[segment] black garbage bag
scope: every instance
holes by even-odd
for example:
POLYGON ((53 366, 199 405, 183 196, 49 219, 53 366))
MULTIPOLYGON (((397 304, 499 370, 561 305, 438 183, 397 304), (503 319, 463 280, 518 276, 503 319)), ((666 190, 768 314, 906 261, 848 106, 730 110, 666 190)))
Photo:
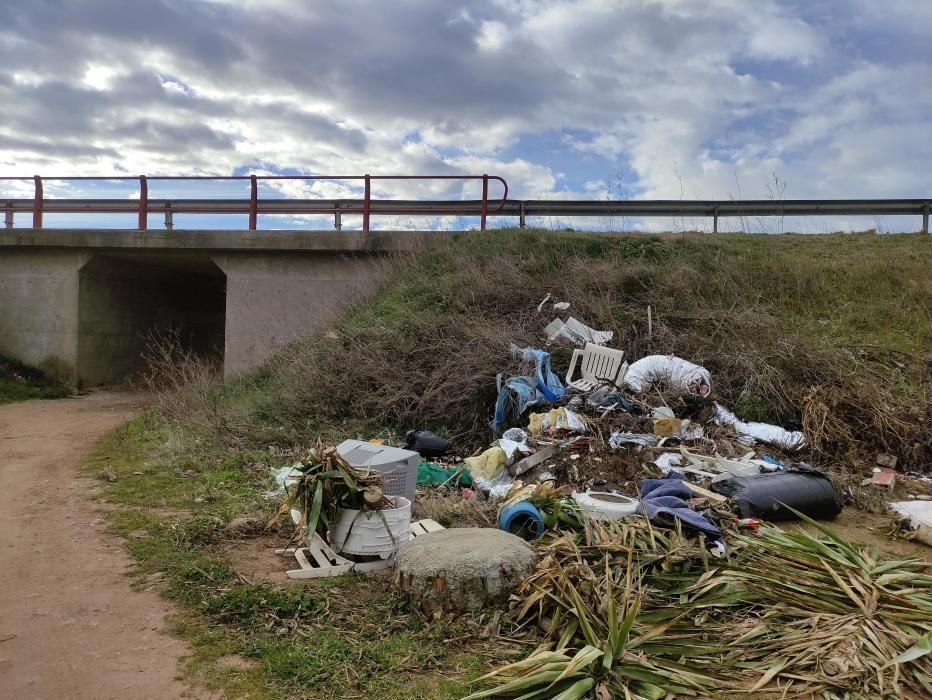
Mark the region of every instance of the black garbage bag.
POLYGON ((417 452, 423 457, 429 458, 434 457, 441 457, 445 455, 449 452, 451 445, 450 441, 426 430, 411 430, 406 433, 406 449, 412 450, 417 452))
POLYGON ((711 490, 726 496, 735 503, 742 518, 753 517, 771 521, 793 520, 799 517, 786 507, 787 505, 809 517, 818 520, 832 520, 842 511, 841 501, 829 478, 808 465, 798 465, 792 470, 726 479, 712 484, 711 490))

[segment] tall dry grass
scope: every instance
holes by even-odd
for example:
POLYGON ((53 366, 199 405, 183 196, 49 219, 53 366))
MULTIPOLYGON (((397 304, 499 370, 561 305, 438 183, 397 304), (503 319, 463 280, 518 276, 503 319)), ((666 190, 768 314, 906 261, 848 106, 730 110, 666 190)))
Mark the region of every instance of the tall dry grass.
MULTIPOLYGON (((357 308, 325 334, 283 347, 260 371, 225 388, 221 402, 206 387, 200 390, 205 416, 216 410, 221 427, 241 440, 287 441, 322 433, 337 437, 388 429, 427 427, 444 431, 464 446, 487 443, 497 374, 515 370, 510 344, 541 346, 543 327, 558 313, 535 309, 546 293, 572 304, 567 313, 594 327, 615 331, 613 346, 624 349, 632 360, 648 354, 675 354, 706 366, 712 374, 714 396, 745 418, 805 427, 820 460, 850 463, 869 459, 878 451, 892 452, 912 466, 929 462, 921 447, 926 400, 921 380, 925 347, 929 347, 932 289, 929 247, 916 237, 844 236, 749 236, 613 237, 535 232, 492 232, 467 235, 447 245, 407 257, 396 266, 394 281, 373 301, 357 308)), ((571 350, 557 348, 552 359, 559 374, 565 372, 571 350)))

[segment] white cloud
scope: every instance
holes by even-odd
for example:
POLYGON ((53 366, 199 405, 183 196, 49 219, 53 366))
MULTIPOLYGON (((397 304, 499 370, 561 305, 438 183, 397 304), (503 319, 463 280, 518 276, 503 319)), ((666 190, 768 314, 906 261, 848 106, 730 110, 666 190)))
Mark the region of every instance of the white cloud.
MULTIPOLYGON (((789 182, 789 196, 923 196, 932 122, 932 58, 917 53, 918 38, 932 31, 931 3, 855 1, 790 2, 786 0, 484 0, 458 5, 433 1, 317 3, 246 0, 214 0, 191 3, 162 0, 137 5, 118 0, 91 0, 60 6, 52 23, 45 3, 16 3, 0 27, 0 165, 7 173, 225 173, 247 170, 350 174, 483 173, 506 175, 517 197, 603 196, 598 184, 620 169, 633 173, 633 197, 717 197, 766 195, 764 184, 774 171, 789 182), (871 31, 898 32, 915 38, 906 48, 890 45, 890 56, 870 47, 871 31)), ((389 189, 394 196, 470 196, 475 190, 455 184, 403 182, 389 189)), ((306 196, 345 196, 347 185, 319 184, 304 188, 282 184, 278 190, 306 196)))

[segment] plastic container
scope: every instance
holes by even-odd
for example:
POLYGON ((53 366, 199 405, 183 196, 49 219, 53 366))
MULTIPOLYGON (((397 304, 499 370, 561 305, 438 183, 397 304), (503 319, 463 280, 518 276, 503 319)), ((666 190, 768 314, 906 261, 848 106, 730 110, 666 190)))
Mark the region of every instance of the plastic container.
POLYGON ((383 490, 385 496, 400 496, 413 503, 415 499, 418 468, 421 459, 418 452, 355 440, 346 440, 337 446, 337 452, 354 467, 375 469, 381 473, 383 490))
POLYGON ((541 512, 529 501, 521 501, 502 508, 499 517, 499 529, 527 540, 535 539, 543 535, 546 530, 541 512))
POLYGON ((411 501, 401 496, 390 497, 395 504, 395 508, 377 511, 341 510, 333 529, 332 542, 335 551, 355 555, 388 558, 401 545, 410 539, 411 501))
POLYGON ((770 521, 795 520, 799 517, 784 506, 789 506, 814 520, 832 520, 842 511, 842 504, 830 480, 824 475, 814 470, 799 467, 795 470, 732 478, 714 482, 711 486, 712 490, 728 497, 734 502, 742 518, 755 517, 770 521))
POLYGON ((622 518, 636 516, 639 500, 619 494, 607 492, 574 492, 572 497, 586 517, 595 520, 617 520, 622 518))

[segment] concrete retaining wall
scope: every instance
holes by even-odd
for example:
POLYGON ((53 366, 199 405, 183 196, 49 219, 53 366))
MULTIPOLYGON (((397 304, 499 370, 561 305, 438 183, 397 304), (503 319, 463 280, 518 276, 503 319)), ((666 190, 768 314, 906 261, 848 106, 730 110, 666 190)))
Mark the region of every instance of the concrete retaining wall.
POLYGON ((334 321, 346 307, 373 294, 390 274, 393 256, 446 240, 450 236, 433 232, 354 232, 120 231, 0 231, 0 352, 29 364, 57 369, 64 378, 90 385, 118 381, 140 368, 140 354, 148 331, 179 327, 199 353, 219 352, 222 343, 225 376, 230 377, 257 366, 284 343, 318 332, 334 321))
POLYGON ((13 250, 5 249, 0 252, 0 353, 30 365, 40 367, 70 382, 77 381, 78 323, 78 293, 79 271, 90 256, 80 251, 13 250))

